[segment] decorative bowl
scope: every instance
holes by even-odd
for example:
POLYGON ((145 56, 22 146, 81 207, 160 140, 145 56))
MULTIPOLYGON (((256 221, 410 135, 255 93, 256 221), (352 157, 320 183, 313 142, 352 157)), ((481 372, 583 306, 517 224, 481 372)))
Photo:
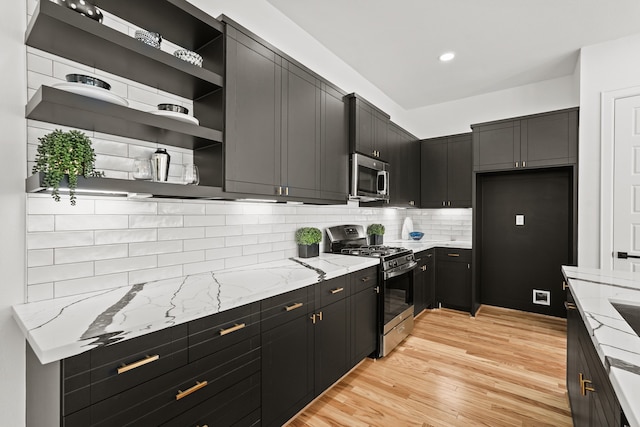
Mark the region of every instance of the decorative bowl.
POLYGON ((410 232, 409 235, 411 238, 412 239, 416 241, 420 240, 424 235, 424 233, 423 232, 413 231, 415 232, 410 232))
POLYGON ((98 87, 103 89, 110 90, 111 86, 110 84, 98 78, 86 75, 78 74, 67 74, 65 77, 68 82, 77 83, 81 83, 90 86, 98 87))
POLYGON ((177 112, 177 113, 188 114, 189 110, 185 107, 176 104, 164 103, 162 104, 158 104, 158 106, 157 106, 159 110, 177 112))
POLYGON ((81 14, 82 15, 99 22, 102 23, 103 15, 101 11, 93 4, 86 0, 52 0, 57 4, 64 6, 81 14))
POLYGON ((162 37, 159 33, 153 32, 148 31, 140 29, 135 31, 135 39, 155 48, 159 49, 162 41, 162 37))
POLYGON ((174 56, 180 59, 197 66, 202 68, 203 59, 200 55, 192 51, 185 49, 181 49, 174 52, 174 56))

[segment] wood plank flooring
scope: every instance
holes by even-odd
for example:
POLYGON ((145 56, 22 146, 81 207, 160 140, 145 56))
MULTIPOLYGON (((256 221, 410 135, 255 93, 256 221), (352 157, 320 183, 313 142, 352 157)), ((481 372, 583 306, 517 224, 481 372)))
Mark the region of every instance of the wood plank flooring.
POLYGON ((566 354, 566 320, 501 308, 483 306, 474 319, 467 314, 445 309, 424 311, 417 319, 413 333, 387 357, 379 360, 367 359, 348 375, 290 422, 289 427, 380 426, 420 426, 424 427, 477 426, 572 426, 565 384, 566 354))

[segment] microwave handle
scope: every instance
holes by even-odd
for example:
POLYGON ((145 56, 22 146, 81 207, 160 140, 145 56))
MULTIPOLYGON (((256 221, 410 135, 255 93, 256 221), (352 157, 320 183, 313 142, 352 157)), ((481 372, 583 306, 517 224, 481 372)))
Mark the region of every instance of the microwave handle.
POLYGON ((383 195, 388 195, 389 193, 389 172, 387 171, 378 171, 377 175, 378 179, 378 186, 377 190, 378 194, 383 195), (381 179, 382 181, 382 189, 381 186, 381 179))

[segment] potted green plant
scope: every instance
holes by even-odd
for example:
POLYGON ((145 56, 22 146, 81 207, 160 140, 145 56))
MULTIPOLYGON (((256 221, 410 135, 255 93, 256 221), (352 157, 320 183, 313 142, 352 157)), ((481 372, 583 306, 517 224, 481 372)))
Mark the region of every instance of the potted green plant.
POLYGON ((295 240, 298 245, 298 253, 300 258, 307 258, 319 256, 319 244, 322 239, 322 232, 318 228, 312 227, 304 227, 298 229, 295 234, 295 240))
POLYGON ((77 188, 78 176, 101 176, 105 174, 94 171, 95 153, 91 145, 91 140, 82 132, 75 130, 66 132, 58 129, 42 137, 38 138, 40 142, 37 151, 33 173, 44 172, 43 185, 52 189, 52 196, 56 201, 60 201, 59 188, 66 175, 68 175, 68 185, 71 205, 76 205, 75 189, 77 188))
POLYGON ((372 224, 367 227, 367 233, 369 236, 369 241, 370 245, 383 245, 383 236, 385 232, 385 227, 381 224, 372 224))

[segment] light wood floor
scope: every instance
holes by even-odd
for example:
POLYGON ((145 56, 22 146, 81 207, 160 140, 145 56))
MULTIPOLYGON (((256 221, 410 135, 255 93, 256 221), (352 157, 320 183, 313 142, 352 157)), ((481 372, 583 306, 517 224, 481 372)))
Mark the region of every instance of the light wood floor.
POLYGON ((416 321, 414 332, 386 358, 365 361, 289 423, 289 427, 326 426, 447 426, 572 426, 565 385, 566 347, 566 320, 499 308, 483 306, 474 319, 464 313, 443 309, 423 312, 416 321))

